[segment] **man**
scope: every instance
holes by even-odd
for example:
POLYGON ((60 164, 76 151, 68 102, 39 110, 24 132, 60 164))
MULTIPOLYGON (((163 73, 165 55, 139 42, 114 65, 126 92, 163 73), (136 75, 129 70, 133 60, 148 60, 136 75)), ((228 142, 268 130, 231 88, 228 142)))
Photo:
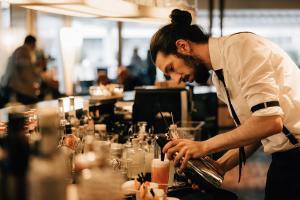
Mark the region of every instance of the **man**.
POLYGON ((139 54, 138 49, 137 47, 134 47, 132 56, 130 61, 130 65, 133 67, 132 71, 133 75, 138 77, 139 76, 143 74, 144 74, 145 68, 144 70, 145 66, 143 65, 145 65, 144 61, 142 59, 139 54))
POLYGON ((235 129, 226 133, 217 135, 205 141, 192 141, 181 139, 171 141, 162 149, 170 158, 174 158, 175 163, 181 163, 180 170, 185 168, 189 159, 202 157, 218 151, 229 150, 216 162, 224 173, 239 164, 239 157, 250 156, 262 143, 267 154, 272 154, 272 162, 268 172, 265 194, 265 199, 296 199, 300 186, 300 152, 299 148, 300 134, 300 90, 299 85, 300 71, 296 65, 283 50, 271 42, 253 33, 239 33, 228 36, 216 38, 208 38, 197 25, 191 25, 192 18, 188 12, 175 9, 171 15, 172 23, 165 26, 158 30, 152 38, 150 48, 153 61, 159 69, 178 83, 182 81, 205 83, 209 77, 209 70, 213 71, 212 80, 217 90, 218 97, 226 103, 237 125, 242 124, 235 129), (174 157, 175 152, 179 153, 174 157))
MULTIPOLYGON (((30 104, 38 102, 38 96, 40 92, 39 87, 40 78, 39 71, 35 66, 36 58, 35 59, 36 39, 34 36, 29 35, 24 39, 24 44, 16 49, 10 57, 8 63, 6 71, 4 75, 1 80, 1 84, 2 88, 6 88, 6 90, 9 90, 10 96, 15 95, 18 102, 25 104, 30 104)), ((6 98, 10 98, 7 95, 6 98)))

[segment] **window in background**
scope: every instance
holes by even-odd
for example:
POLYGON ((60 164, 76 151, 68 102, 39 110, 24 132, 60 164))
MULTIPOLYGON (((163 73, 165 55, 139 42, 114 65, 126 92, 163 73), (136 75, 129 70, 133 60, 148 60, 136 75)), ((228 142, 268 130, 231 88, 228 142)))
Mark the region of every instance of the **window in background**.
MULTIPOLYGON (((139 22, 124 22, 123 27, 122 33, 123 37, 123 48, 122 61, 125 66, 132 64, 132 58, 134 50, 136 47, 138 50, 138 54, 142 60, 144 66, 142 66, 144 71, 145 71, 148 66, 146 61, 147 57, 147 53, 149 49, 151 37, 162 25, 162 24, 143 23, 139 22)), ((164 77, 162 73, 158 70, 156 70, 156 80, 164 80, 164 77)))
POLYGON ((299 25, 300 21, 300 11, 295 9, 295 10, 290 9, 272 10, 261 10, 230 10, 227 12, 229 13, 225 12, 224 31, 225 33, 229 33, 241 31, 251 31, 255 33, 259 34, 273 41, 285 50, 295 62, 299 65, 300 63, 300 29, 299 25))
POLYGON ((73 18, 72 24, 72 28, 73 28, 81 32, 83 38, 83 42, 82 46, 81 55, 76 65, 77 71, 76 69, 75 76, 76 80, 84 81, 84 80, 88 81, 92 79, 96 80, 97 69, 107 69, 109 79, 115 79, 117 74, 117 64, 118 42, 117 27, 116 22, 112 21, 98 19, 82 18, 73 18), (85 69, 84 73, 79 69, 85 69))
POLYGON ((103 47, 103 39, 101 38, 84 38, 83 41, 79 60, 78 58, 78 62, 76 65, 74 73, 74 77, 76 81, 95 81, 97 77, 96 78, 97 69, 103 67, 102 64, 103 66, 104 61, 103 54, 99 53, 102 51, 103 47))
MULTIPOLYGON (((233 9, 228 9, 224 11, 223 34, 227 35, 238 32, 247 31, 255 33, 267 38, 271 40, 277 44, 286 51, 295 62, 300 66, 300 29, 299 25, 300 21, 300 10, 294 9, 233 9)), ((203 27, 205 31, 208 26, 208 12, 204 10, 200 10, 198 14, 198 19, 196 23, 203 27)), ((214 14, 214 19, 213 24, 212 35, 217 37, 220 36, 219 19, 219 11, 215 9, 214 14)))
POLYGON ((41 12, 37 12, 37 20, 36 24, 38 44, 38 47, 42 48, 45 52, 52 59, 49 59, 47 68, 50 70, 56 71, 56 78, 58 79, 59 83, 59 89, 61 92, 65 92, 64 89, 64 73, 61 53, 60 46, 60 31, 64 26, 64 17, 59 15, 55 15, 41 12))
POLYGON ((20 7, 11 5, 11 22, 11 27, 16 27, 22 30, 26 30, 27 26, 26 28, 27 9, 20 7))
POLYGON ((0 20, 1 18, 1 30, 9 27, 10 25, 10 10, 9 3, 8 3, 4 1, 2 1, 1 3, 0 1, 1 12, 0 10, 1 14, 0 15, 1 15, 0 20))
POLYGON ((1 24, 0 30, 1 34, 0 41, 0 78, 5 72, 5 71, 7 63, 9 57, 17 47, 22 45, 25 37, 27 33, 25 23, 26 25, 26 9, 17 7, 13 6, 15 7, 10 8, 10 5, 6 2, 0 2, 1 4, 1 15, 0 19, 1 21, 0 26, 1 24))
POLYGON ((12 38, 7 38, 5 39, 6 32, 10 26, 10 13, 9 4, 4 2, 0 2, 0 37, 1 35, 0 44, 1 48, 0 49, 0 75, 1 77, 4 72, 6 67, 7 59, 10 53, 9 48, 12 38))

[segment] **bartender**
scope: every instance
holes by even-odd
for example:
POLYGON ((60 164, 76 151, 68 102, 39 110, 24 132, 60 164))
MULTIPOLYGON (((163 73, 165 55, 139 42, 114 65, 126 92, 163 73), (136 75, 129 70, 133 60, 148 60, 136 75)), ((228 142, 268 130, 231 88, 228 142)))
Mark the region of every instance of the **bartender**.
POLYGON ((219 151, 228 150, 216 163, 225 173, 237 165, 241 167, 245 162, 245 158, 249 156, 262 144, 266 154, 272 154, 272 162, 268 172, 265 193, 265 200, 288 199, 294 199, 299 195, 300 183, 300 152, 299 148, 300 136, 300 70, 287 54, 275 44, 256 34, 247 32, 216 38, 209 37, 196 25, 191 25, 192 18, 190 12, 174 9, 170 15, 172 22, 159 29, 152 38, 150 48, 153 61, 162 72, 177 82, 196 82, 200 84, 206 83, 212 71, 212 81, 217 90, 218 97, 227 104, 229 110, 238 128, 203 141, 193 141, 182 139, 173 140, 166 145, 163 150, 170 158, 174 158, 176 164, 180 162, 180 171, 185 168, 189 159, 202 157, 219 151), (175 152, 179 153, 174 157, 175 152))

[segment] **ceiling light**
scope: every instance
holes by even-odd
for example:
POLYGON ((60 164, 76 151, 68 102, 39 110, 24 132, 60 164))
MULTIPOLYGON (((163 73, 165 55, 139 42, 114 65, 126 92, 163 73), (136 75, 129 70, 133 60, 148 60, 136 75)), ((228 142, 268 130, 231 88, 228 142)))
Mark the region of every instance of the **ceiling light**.
POLYGON ((167 7, 165 6, 150 6, 147 4, 138 4, 131 1, 117 0, 7 0, 12 4, 21 6, 27 8, 41 11, 48 12, 65 15, 84 17, 96 17, 121 21, 142 21, 157 22, 164 23, 169 21, 169 16, 171 12, 174 8, 189 10, 194 17, 195 13, 194 8, 181 1, 177 2, 177 4, 172 4, 167 7))
POLYGON ((93 17, 97 16, 116 17, 129 16, 133 16, 138 14, 138 8, 135 4, 128 2, 120 0, 108 0, 110 1, 104 0, 7 0, 12 4, 21 6, 27 8, 54 13, 66 15, 77 16, 93 17))

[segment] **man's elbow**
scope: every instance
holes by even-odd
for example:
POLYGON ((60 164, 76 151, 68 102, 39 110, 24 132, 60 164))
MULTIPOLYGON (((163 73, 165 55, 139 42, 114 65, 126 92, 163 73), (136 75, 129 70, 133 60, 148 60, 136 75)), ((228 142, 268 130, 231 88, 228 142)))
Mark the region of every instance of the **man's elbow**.
POLYGON ((271 130, 273 134, 274 134, 282 132, 283 126, 283 121, 281 117, 279 116, 273 116, 272 118, 272 122, 271 129, 273 130, 271 130))

